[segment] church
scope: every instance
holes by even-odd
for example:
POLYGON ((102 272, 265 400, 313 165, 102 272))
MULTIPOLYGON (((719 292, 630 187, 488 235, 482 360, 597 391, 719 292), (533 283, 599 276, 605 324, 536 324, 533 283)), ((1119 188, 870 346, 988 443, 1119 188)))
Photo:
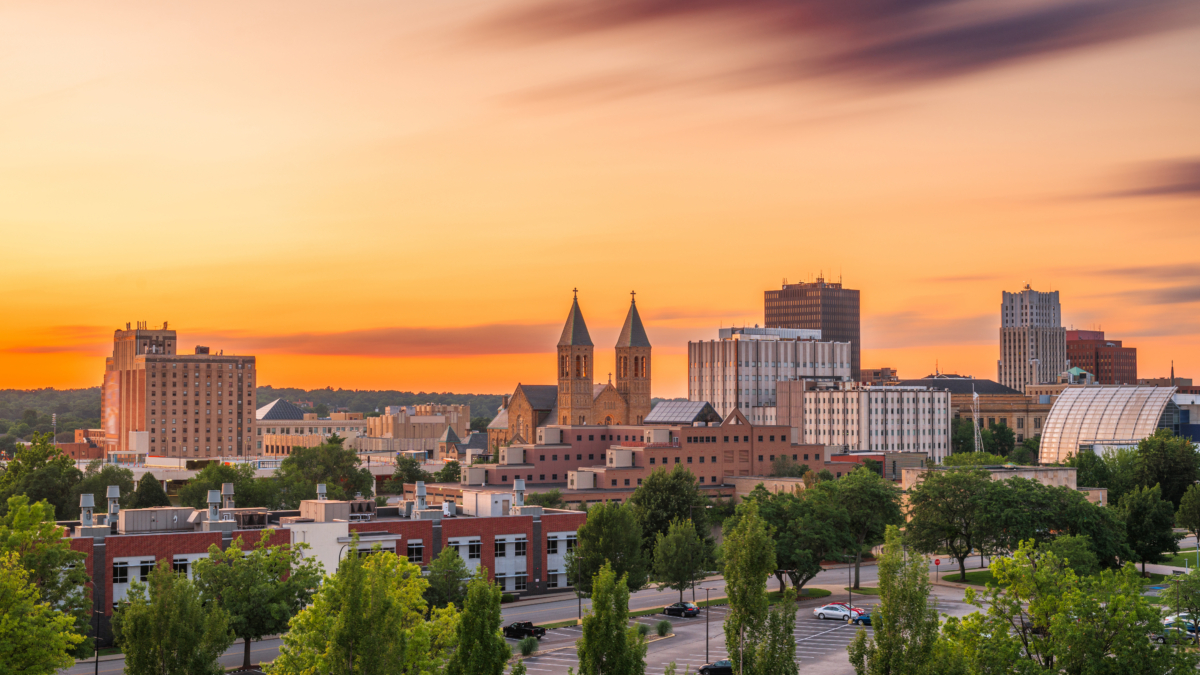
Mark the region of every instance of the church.
POLYGON ((563 331, 557 345, 557 385, 538 385, 518 384, 488 428, 488 446, 494 449, 507 445, 536 442, 536 429, 548 425, 578 426, 597 425, 640 425, 651 410, 651 346, 638 312, 634 295, 615 347, 615 383, 611 372, 607 383, 595 383, 594 347, 580 308, 576 291, 563 331))

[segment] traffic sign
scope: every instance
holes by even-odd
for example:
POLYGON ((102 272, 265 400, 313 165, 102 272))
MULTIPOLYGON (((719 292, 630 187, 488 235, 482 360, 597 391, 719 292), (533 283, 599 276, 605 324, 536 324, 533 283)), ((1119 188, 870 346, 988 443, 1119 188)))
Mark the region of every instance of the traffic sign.
POLYGON ((934 563, 935 565, 936 566, 940 566, 940 559, 935 559, 934 563))

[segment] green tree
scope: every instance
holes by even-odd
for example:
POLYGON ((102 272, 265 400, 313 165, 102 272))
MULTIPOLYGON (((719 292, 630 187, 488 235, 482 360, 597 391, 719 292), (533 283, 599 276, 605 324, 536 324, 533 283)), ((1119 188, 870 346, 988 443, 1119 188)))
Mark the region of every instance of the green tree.
POLYGON ((579 661, 578 675, 643 675, 645 671, 646 641, 635 629, 629 627, 628 605, 630 584, 627 579, 617 577, 611 565, 604 563, 589 585, 592 589, 592 607, 582 620, 582 636, 576 641, 576 649, 579 661))
POLYGON ((1010 427, 1005 424, 992 424, 990 427, 991 437, 995 454, 1007 457, 1011 455, 1015 447, 1015 433, 1010 427))
POLYGON ((441 469, 433 475, 433 482, 446 483, 457 483, 460 481, 461 469, 459 462, 452 460, 443 465, 441 469))
POLYGON ((830 481, 834 480, 834 475, 827 469, 822 468, 818 473, 817 471, 816 480, 817 482, 830 481))
POLYGON ((329 500, 352 499, 357 492, 366 497, 373 497, 374 477, 368 469, 361 467, 361 461, 354 450, 343 447, 341 439, 333 435, 321 446, 306 448, 295 448, 281 463, 275 474, 280 484, 280 500, 286 508, 298 508, 301 501, 316 498, 316 484, 325 484, 329 500))
POLYGON ((1065 462, 1066 466, 1077 468, 1077 485, 1089 487, 1109 487, 1111 480, 1109 465, 1105 460, 1094 452, 1082 451, 1069 456, 1065 462))
POLYGON ((1090 503, 1082 493, 1064 486, 1045 489, 1054 503, 1050 528, 1056 532, 1071 536, 1086 536, 1100 566, 1109 569, 1118 569, 1123 561, 1130 560, 1133 556, 1126 541, 1126 529, 1118 509, 1090 503))
POLYGON ((1036 435, 1025 439, 1018 445, 1010 456, 1010 460, 1017 464, 1026 465, 1037 464, 1039 457, 1040 435, 1036 435))
POLYGON ((148 472, 143 475, 138 484, 133 501, 136 508, 146 508, 166 506, 170 507, 171 503, 161 484, 152 473, 148 472))
POLYGON ((787 589, 783 591, 780 603, 769 609, 763 632, 756 642, 753 660, 755 672, 765 675, 797 675, 795 626, 796 616, 796 590, 787 589))
POLYGON ((903 539, 897 527, 889 526, 886 533, 886 542, 878 562, 879 604, 871 613, 873 635, 870 639, 861 628, 848 648, 850 659, 857 675, 894 675, 931 673, 939 664, 945 672, 946 651, 938 646, 941 639, 936 596, 931 595, 927 558, 906 552, 903 539))
POLYGON ((1200 568, 1196 568, 1186 575, 1173 575, 1170 580, 1171 585, 1167 593, 1159 597, 1168 602, 1175 613, 1187 614, 1191 617, 1200 617, 1200 568))
POLYGON ((1133 554, 1133 560, 1141 563, 1144 576, 1146 563, 1160 563, 1166 560, 1165 552, 1176 553, 1178 549, 1178 539, 1173 533, 1174 509, 1170 502, 1163 499, 1161 489, 1157 484, 1152 488, 1143 487, 1135 489, 1123 496, 1118 506, 1125 523, 1126 539, 1133 554))
POLYGON ((1196 667, 1196 654, 1171 641, 1159 648, 1146 638, 1161 631, 1161 612, 1142 595, 1142 581, 1132 564, 1120 570, 1106 570, 1089 577, 1080 577, 1052 552, 1035 548, 1031 542, 1024 542, 1011 557, 995 558, 990 568, 998 584, 989 584, 982 598, 972 588, 967 591, 967 601, 982 609, 962 619, 948 618, 944 631, 948 639, 961 648, 972 673, 1031 673, 1054 672, 1084 675, 1144 675, 1189 671, 1196 667))
POLYGON ((1194 536, 1200 537, 1200 485, 1194 484, 1188 488, 1181 499, 1179 507, 1176 513, 1176 524, 1185 529, 1194 536))
POLYGON ((899 504, 901 491, 895 484, 863 466, 836 482, 840 502, 848 514, 849 532, 855 539, 854 557, 855 567, 853 587, 860 588, 860 570, 863 549, 882 543, 887 526, 902 524, 903 518, 899 504))
POLYGON ((878 461, 869 458, 865 458, 862 462, 863 467, 864 467, 876 475, 883 476, 884 468, 882 463, 878 461))
POLYGON ((473 431, 486 432, 488 426, 494 417, 486 416, 471 417, 470 429, 473 431))
POLYGON ((651 473, 629 498, 629 503, 641 529, 643 540, 642 547, 647 556, 651 556, 658 534, 666 532, 674 520, 690 520, 696 529, 698 536, 707 543, 711 541, 707 512, 708 500, 699 490, 696 475, 677 463, 671 471, 659 469, 651 473))
POLYGON ((992 485, 991 475, 987 470, 958 468, 947 470, 927 472, 919 483, 909 490, 909 523, 906 530, 913 546, 921 553, 934 553, 945 549, 958 563, 965 582, 965 561, 975 547, 980 545, 986 537, 984 527, 987 522, 987 494, 992 485))
POLYGON ((410 457, 401 457, 397 460, 395 470, 392 477, 384 484, 383 490, 391 494, 404 495, 404 483, 413 484, 420 482, 433 482, 433 476, 422 469, 421 464, 416 460, 410 457))
POLYGON ((329 409, 327 405, 323 403, 317 403, 314 408, 314 412, 319 419, 325 419, 329 417, 329 409))
POLYGON ((467 595, 457 629, 457 648, 450 659, 445 672, 449 675, 502 675, 512 652, 501 631, 501 591, 497 585, 488 581, 486 569, 481 566, 468 585, 467 595))
POLYGON ((173 572, 168 561, 162 559, 149 576, 147 586, 134 580, 125 602, 115 615, 113 621, 114 633, 125 654, 125 674, 130 675, 221 675, 224 671, 217 658, 232 644, 234 637, 229 631, 229 615, 223 608, 206 605, 197 587, 184 576, 173 572))
POLYGON ((808 464, 797 463, 787 455, 781 454, 773 461, 770 475, 778 477, 803 477, 809 470, 808 464))
POLYGON ((1090 538, 1085 535, 1061 535, 1050 540, 1046 545, 1038 547, 1052 553, 1060 559, 1080 577, 1087 576, 1097 573, 1101 568, 1091 545, 1090 538))
POLYGON ((954 418, 952 422, 951 440, 952 456, 958 454, 975 452, 974 427, 972 420, 959 418, 954 418))
POLYGON ((1008 461, 1007 458, 985 452, 966 452, 947 456, 942 461, 942 465, 946 467, 965 466, 972 466, 1003 465, 1008 461))
POLYGON ((359 554, 356 535, 336 573, 327 577, 309 605, 292 619, 278 656, 266 670, 273 675, 399 675, 409 673, 442 672, 455 646, 459 613, 454 607, 434 609, 428 614, 423 596, 427 585, 418 566, 389 552, 376 551, 373 555, 359 554))
POLYGON ((708 548, 696 534, 695 527, 690 521, 676 520, 671 525, 667 533, 659 533, 654 550, 653 567, 655 579, 666 587, 678 591, 682 603, 684 590, 690 587, 702 573, 707 562, 708 548))
POLYGON ((255 507, 278 508, 280 504, 277 480, 265 478, 256 478, 254 467, 246 463, 230 465, 214 462, 206 465, 179 490, 179 497, 182 505, 198 509, 206 509, 208 492, 212 490, 221 490, 223 483, 231 483, 234 487, 235 504, 240 507, 255 507))
POLYGON ((1200 455, 1189 438, 1176 436, 1168 429, 1159 429, 1150 437, 1140 441, 1137 447, 1138 461, 1135 476, 1136 483, 1144 487, 1159 485, 1162 491, 1162 498, 1172 503, 1173 507, 1178 507, 1186 490, 1200 478, 1200 455))
POLYGON ((132 470, 112 464, 108 464, 98 459, 89 462, 82 475, 82 480, 73 488, 71 500, 64 513, 56 514, 62 518, 76 519, 80 517, 79 496, 83 494, 92 494, 101 513, 106 512, 106 504, 107 486, 116 485, 120 488, 119 506, 123 509, 136 507, 136 485, 132 470))
POLYGON ((266 529, 250 551, 244 551, 241 536, 223 551, 216 545, 210 546, 208 558, 197 561, 193 576, 205 600, 225 610, 229 616, 229 625, 233 635, 244 641, 243 669, 251 668, 251 642, 261 640, 263 636, 284 633, 291 618, 307 605, 321 580, 321 567, 315 558, 304 558, 303 551, 309 547, 303 543, 269 546, 274 530, 266 529))
POLYGON ((525 495, 525 503, 531 505, 540 505, 544 508, 565 509, 566 504, 559 489, 552 489, 546 492, 532 493, 525 495))
MULTIPOLYGON (((72 549, 69 540, 63 537, 62 529, 54 522, 53 508, 45 502, 31 504, 26 496, 12 496, 6 503, 6 513, 0 517, 0 554, 13 554, 25 570, 28 581, 36 586, 40 598, 54 608, 72 617, 77 634, 88 635, 92 632, 88 629, 92 605, 89 591, 86 585, 90 580, 85 568, 86 554, 72 549)), ((92 640, 89 636, 75 651, 76 656, 84 656, 92 648, 92 640)))
POLYGON ((427 603, 433 607, 445 607, 451 605, 462 608, 466 593, 466 584, 471 575, 465 563, 459 555, 457 549, 452 546, 445 546, 428 567, 428 585, 425 595, 427 603))
POLYGON ((40 597, 37 586, 30 582, 28 572, 22 565, 16 552, 8 551, 0 553, 0 672, 28 675, 52 675, 73 665, 74 660, 71 655, 85 639, 75 631, 76 617, 58 611, 40 597))
POLYGON ((766 588, 766 579, 776 568, 775 547, 771 532, 759 514, 758 505, 753 501, 746 501, 739 505, 734 518, 726 521, 724 528, 724 573, 729 609, 724 626, 726 649, 735 667, 747 672, 757 672, 754 659, 759 641, 765 636, 769 603, 766 588))
POLYGON ((648 576, 648 566, 642 546, 643 537, 641 527, 630 506, 611 502, 591 506, 587 512, 587 519, 578 529, 576 546, 567 556, 566 564, 568 577, 574 582, 578 592, 586 596, 592 593, 592 580, 606 563, 610 565, 614 573, 628 584, 630 592, 638 590, 646 585, 648 576))
POLYGON ((51 434, 34 434, 30 446, 20 448, 12 461, 8 462, 0 476, 0 515, 2 515, 9 498, 15 495, 25 495, 32 502, 45 501, 54 508, 54 513, 61 516, 72 513, 78 513, 78 499, 73 500, 75 486, 82 480, 83 474, 75 465, 74 460, 62 453, 52 442, 51 434))

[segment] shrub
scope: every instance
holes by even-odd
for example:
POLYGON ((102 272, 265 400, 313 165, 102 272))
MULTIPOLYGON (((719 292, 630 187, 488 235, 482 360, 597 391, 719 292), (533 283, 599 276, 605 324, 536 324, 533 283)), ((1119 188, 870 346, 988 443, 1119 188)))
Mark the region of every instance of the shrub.
POLYGON ((672 625, 670 621, 664 619, 659 621, 656 625, 657 636, 666 637, 672 630, 672 625))
POLYGON ((528 656, 537 651, 538 645, 538 641, 535 637, 527 636, 518 643, 519 650, 523 656, 528 656))
POLYGON ((637 631, 639 636, 644 637, 649 634, 650 630, 650 626, 646 624, 638 622, 637 625, 637 631))
POLYGON ((517 599, 514 595, 507 593, 503 593, 501 597, 501 603, 509 603, 513 602, 517 599))

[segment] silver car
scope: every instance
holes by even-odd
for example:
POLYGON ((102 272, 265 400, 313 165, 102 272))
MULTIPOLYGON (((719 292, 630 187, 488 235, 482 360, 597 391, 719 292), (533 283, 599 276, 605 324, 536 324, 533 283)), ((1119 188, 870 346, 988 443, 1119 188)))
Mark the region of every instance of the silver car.
POLYGON ((814 616, 818 619, 831 619, 843 621, 851 620, 856 617, 858 613, 857 608, 852 608, 848 607, 843 603, 832 603, 813 609, 814 616))

